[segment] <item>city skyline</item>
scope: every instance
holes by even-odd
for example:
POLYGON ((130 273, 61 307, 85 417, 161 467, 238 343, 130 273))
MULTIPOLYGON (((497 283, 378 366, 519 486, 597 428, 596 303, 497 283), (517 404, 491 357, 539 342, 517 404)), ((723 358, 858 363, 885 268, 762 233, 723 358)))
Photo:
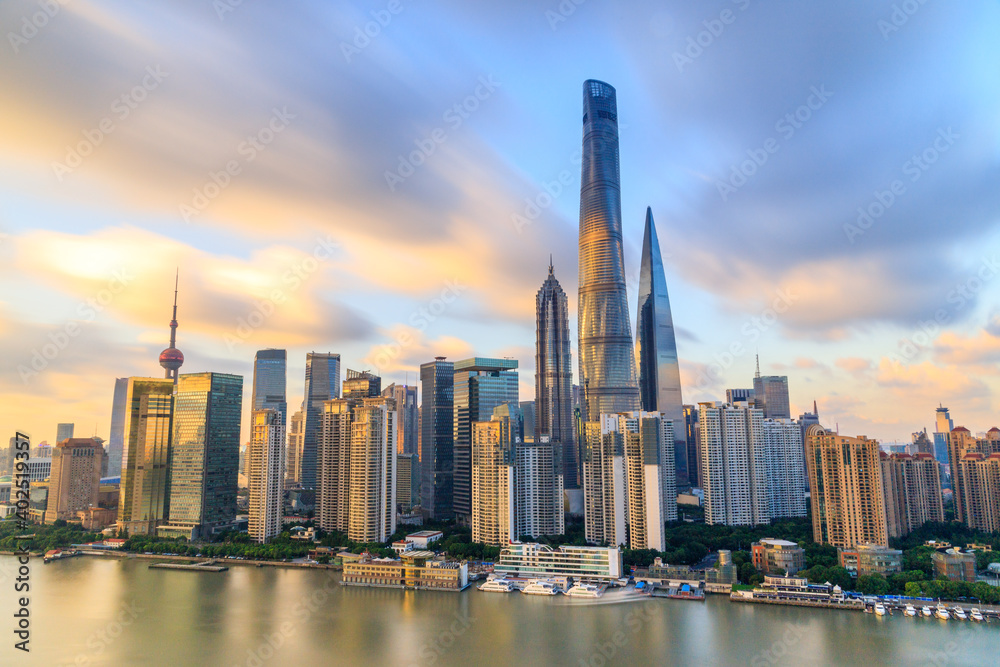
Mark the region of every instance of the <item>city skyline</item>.
MULTIPOLYGON (((0 375, 0 421, 51 443, 56 421, 108 436, 114 377, 155 377, 150 358, 165 348, 172 277, 180 266, 177 345, 186 355, 184 370, 249 374, 252 353, 270 346, 287 348, 291 378, 302 377, 305 351, 331 350, 398 383, 432 357, 511 356, 521 361, 520 398, 532 398, 532 295, 551 252, 567 293, 576 292, 572 244, 578 220, 580 83, 593 76, 616 86, 622 113, 622 220, 628 302, 635 304, 643 210, 655 209, 661 236, 684 244, 664 257, 687 404, 721 398, 724 387, 745 385, 758 347, 768 375, 790 375, 791 414, 805 413, 814 397, 827 423, 884 440, 906 440, 912 431, 933 426, 930 410, 941 402, 973 430, 989 428, 998 380, 990 370, 1000 345, 993 308, 1000 286, 993 278, 995 150, 996 58, 955 46, 982 42, 997 8, 981 3, 951 13, 929 6, 899 31, 886 36, 876 27, 891 11, 891 2, 854 9, 798 7, 786 15, 767 6, 735 7, 738 21, 693 58, 684 51, 712 17, 698 7, 637 7, 632 18, 611 17, 609 8, 587 4, 554 25, 538 8, 490 14, 490 24, 524 32, 525 58, 510 58, 507 42, 465 14, 440 8, 408 9, 349 61, 341 48, 370 17, 360 6, 333 12, 315 3, 289 10, 243 7, 205 30, 203 46, 233 45, 241 55, 204 67, 204 57, 174 41, 171 31, 205 17, 188 8, 163 8, 152 23, 134 7, 67 7, 32 41, 4 52, 0 79, 13 93, 3 113, 8 179, 0 193, 4 296, 0 345, 8 361, 0 375), (283 66, 259 67, 278 41, 256 39, 259 27, 283 36, 292 24, 301 33, 283 66), (825 25, 832 30, 763 54, 752 45, 802 25, 825 25), (770 138, 779 148, 743 182, 732 173, 770 138), (421 74, 413 77, 397 64, 419 35, 421 74), (129 63, 92 80, 81 69, 98 60, 129 63), (890 194, 894 204, 855 233, 859 207, 877 211, 890 194), (409 164, 437 128, 446 139, 409 164), (809 62, 815 66, 773 77, 785 62, 809 62), (292 77, 284 67, 324 73, 321 87, 312 76, 292 77), (936 65, 931 70, 909 67, 917 51, 936 65), (540 129, 526 137, 519 119, 532 116, 540 129), (900 196, 887 189, 898 178, 907 190, 900 196), (227 161, 236 159, 241 174, 226 174, 227 161), (330 85, 351 95, 332 100, 330 85), (94 134, 106 116, 113 130, 94 134), (722 374, 701 382, 715 364, 722 374)), ((22 6, 8 2, 0 15, 17 25, 22 6)), ((243 433, 249 433, 249 390, 244 398, 243 433)), ((576 338, 577 303, 571 298, 569 317, 576 338)), ((292 383, 288 403, 298 406, 300 387, 292 383)))

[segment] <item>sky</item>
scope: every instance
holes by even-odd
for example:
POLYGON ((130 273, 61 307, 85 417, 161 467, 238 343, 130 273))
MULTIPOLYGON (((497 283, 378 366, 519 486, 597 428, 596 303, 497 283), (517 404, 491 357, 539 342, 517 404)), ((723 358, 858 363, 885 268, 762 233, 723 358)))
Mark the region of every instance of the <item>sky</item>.
POLYGON ((372 369, 389 382, 416 382, 419 365, 436 357, 509 356, 519 360, 521 400, 534 397, 534 296, 546 276, 550 254, 567 295, 575 338, 582 82, 593 77, 617 87, 625 257, 631 314, 635 316, 642 228, 647 205, 657 224, 678 340, 685 403, 724 399, 726 387, 750 387, 757 353, 762 374, 788 375, 793 417, 817 403, 824 426, 896 442, 932 424, 939 403, 975 433, 995 425, 1000 342, 1000 4, 978 0, 960 3, 867 0, 832 3, 736 1, 621 3, 593 0, 491 3, 405 1, 270 3, 232 0, 156 3, 9 0, 0 8, 0 428, 53 442, 57 422, 76 422, 78 435, 108 435, 115 377, 163 375, 156 358, 167 342, 175 270, 179 270, 178 346, 187 357, 181 372, 217 371, 242 374, 247 405, 256 349, 287 348, 289 409, 301 403, 305 352, 340 352, 343 368, 372 369))

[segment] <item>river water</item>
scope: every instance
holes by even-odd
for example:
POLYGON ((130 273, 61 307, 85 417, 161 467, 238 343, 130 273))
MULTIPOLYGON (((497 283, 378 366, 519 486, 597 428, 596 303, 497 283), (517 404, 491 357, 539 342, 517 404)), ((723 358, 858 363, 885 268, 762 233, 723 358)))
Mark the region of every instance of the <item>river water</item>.
POLYGON ((710 596, 706 602, 635 598, 616 591, 597 601, 481 592, 473 588, 461 593, 341 587, 334 571, 235 566, 222 574, 148 569, 148 561, 79 557, 46 565, 32 558, 30 578, 31 652, 28 656, 14 649, 15 559, 0 556, 0 608, 7 627, 1 628, 0 664, 77 665, 243 665, 250 667, 297 665, 573 665, 577 666, 690 664, 705 665, 851 664, 878 665, 998 665, 1000 625, 903 617, 880 618, 856 612, 730 603, 726 596, 710 596))

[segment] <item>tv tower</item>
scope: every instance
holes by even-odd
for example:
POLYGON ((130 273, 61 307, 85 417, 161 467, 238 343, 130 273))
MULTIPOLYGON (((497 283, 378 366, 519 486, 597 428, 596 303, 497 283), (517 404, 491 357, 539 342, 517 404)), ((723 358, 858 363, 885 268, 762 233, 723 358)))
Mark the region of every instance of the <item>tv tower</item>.
POLYGON ((178 370, 183 365, 184 359, 184 355, 176 346, 177 312, 177 300, 179 276, 179 268, 175 277, 175 294, 173 308, 173 315, 169 325, 170 327, 170 346, 159 354, 159 363, 165 370, 165 378, 173 380, 176 386, 178 379, 178 370))

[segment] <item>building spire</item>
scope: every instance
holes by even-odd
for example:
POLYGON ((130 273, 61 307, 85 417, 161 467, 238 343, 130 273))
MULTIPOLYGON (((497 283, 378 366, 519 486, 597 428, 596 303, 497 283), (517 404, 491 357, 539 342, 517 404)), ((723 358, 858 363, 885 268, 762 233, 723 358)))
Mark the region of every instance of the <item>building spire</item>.
POLYGON ((549 275, 553 275, 554 270, 553 263, 553 257, 551 253, 550 254, 549 275))
POLYGON ((756 371, 755 375, 756 379, 761 377, 760 373, 759 360, 759 353, 755 355, 756 357, 756 371))
POLYGON ((179 277, 179 266, 175 274, 175 290, 172 314, 172 318, 169 325, 170 329, 170 342, 169 347, 161 352, 159 358, 159 363, 165 370, 165 377, 168 379, 173 379, 175 386, 177 383, 179 368, 183 365, 184 357, 180 350, 176 349, 177 312, 179 277))
POLYGON ((815 399, 814 400, 814 413, 813 413, 818 419, 818 412, 817 403, 815 399))

